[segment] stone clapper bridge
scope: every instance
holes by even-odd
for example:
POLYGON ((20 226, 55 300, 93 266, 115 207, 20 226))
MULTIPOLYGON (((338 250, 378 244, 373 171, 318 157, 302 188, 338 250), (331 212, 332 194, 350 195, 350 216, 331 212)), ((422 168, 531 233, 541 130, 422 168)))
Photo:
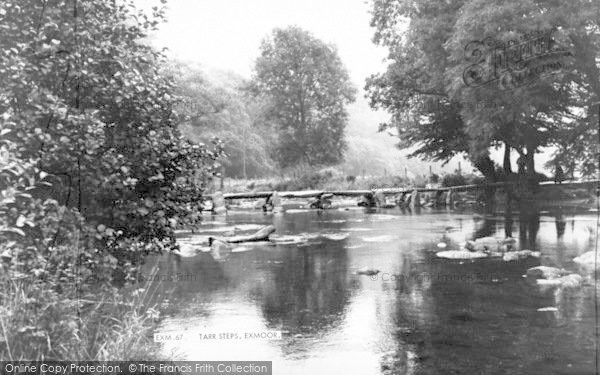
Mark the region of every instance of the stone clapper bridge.
MULTIPOLYGON (((209 210, 217 214, 227 212, 225 200, 246 199, 265 199, 262 210, 279 212, 283 211, 281 198, 312 198, 309 204, 310 208, 320 209, 329 208, 333 196, 348 197, 359 197, 358 206, 385 208, 402 207, 416 208, 421 207, 445 206, 452 208, 456 203, 456 193, 461 192, 482 190, 487 188, 510 187, 518 182, 498 182, 489 184, 471 185, 465 185, 449 187, 423 188, 386 188, 370 190, 347 190, 325 191, 318 190, 304 191, 286 191, 282 192, 272 191, 236 193, 227 193, 217 192, 209 196, 213 204, 209 210), (396 198, 391 201, 385 198, 390 195, 396 198), (421 193, 425 193, 425 200, 421 199, 421 193), (435 194, 434 198, 429 196, 435 194)), ((588 181, 566 181, 559 184, 552 182, 543 182, 539 184, 540 188, 549 187, 596 189, 596 196, 600 190, 600 180, 592 180, 588 181)))

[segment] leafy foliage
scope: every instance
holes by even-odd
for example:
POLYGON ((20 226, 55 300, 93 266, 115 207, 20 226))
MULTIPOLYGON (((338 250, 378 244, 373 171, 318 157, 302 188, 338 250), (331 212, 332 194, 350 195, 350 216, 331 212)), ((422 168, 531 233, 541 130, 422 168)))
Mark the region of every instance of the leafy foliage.
POLYGON ((151 17, 135 10, 132 4, 111 1, 81 2, 77 0, 43 1, 4 1, 0 6, 0 24, 3 34, 0 44, 0 124, 2 159, 0 174, 2 200, 0 225, 3 250, 11 270, 63 281, 83 281, 93 275, 98 280, 109 280, 116 275, 125 276, 133 271, 144 253, 172 248, 174 244, 174 228, 197 219, 194 203, 202 192, 204 178, 213 173, 214 162, 221 150, 193 144, 179 133, 173 82, 161 72, 164 56, 139 42, 163 19, 163 11, 155 7, 151 17))
MULTIPOLYGON (((583 172, 593 169, 592 155, 597 155, 594 102, 600 98, 598 87, 600 68, 598 62, 600 30, 598 24, 599 4, 583 0, 569 3, 545 0, 531 0, 518 2, 503 0, 491 3, 478 0, 444 1, 375 0, 373 7, 372 26, 376 27, 375 42, 388 47, 390 65, 385 73, 372 76, 366 84, 372 106, 386 109, 392 113, 392 121, 382 125, 382 129, 391 128, 397 129, 403 146, 419 144, 414 154, 440 160, 446 160, 458 153, 465 153, 485 175, 494 176, 488 155, 489 149, 503 144, 521 154, 527 161, 527 171, 534 175, 534 156, 541 146, 555 146, 559 151, 557 157, 579 162, 583 172), (469 43, 491 37, 496 43, 511 43, 537 30, 553 30, 553 43, 570 52, 570 56, 561 55, 558 61, 562 65, 559 74, 538 76, 528 84, 507 90, 502 85, 492 84, 470 87, 464 84, 465 56, 469 43), (568 150, 575 144, 589 146, 590 152, 576 154, 568 150)), ((556 63, 557 58, 549 54, 548 59, 556 63)))
POLYGON ((274 171, 275 163, 271 156, 272 145, 276 142, 275 129, 265 117, 263 101, 249 96, 246 91, 246 82, 240 77, 231 73, 213 73, 209 75, 198 68, 181 64, 173 64, 169 70, 176 80, 176 91, 182 99, 177 110, 186 117, 180 126, 183 134, 197 142, 209 142, 214 136, 222 142, 226 156, 218 160, 224 167, 226 176, 233 177, 264 176, 274 171))
POLYGON ((282 167, 292 166, 302 162, 312 165, 334 164, 341 161, 345 147, 344 130, 347 123, 347 113, 344 105, 354 101, 355 90, 350 84, 348 74, 339 57, 335 48, 322 42, 307 32, 296 27, 291 27, 284 29, 275 29, 270 38, 265 39, 261 46, 261 53, 256 62, 253 89, 256 94, 265 97, 269 103, 267 118, 278 126, 278 143, 276 149, 276 158, 282 167))

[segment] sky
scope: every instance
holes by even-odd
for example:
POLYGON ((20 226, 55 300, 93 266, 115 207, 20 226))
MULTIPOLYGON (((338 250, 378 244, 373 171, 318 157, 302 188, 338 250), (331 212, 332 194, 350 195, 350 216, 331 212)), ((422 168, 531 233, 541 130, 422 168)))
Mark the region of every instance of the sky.
MULTIPOLYGON (((366 0, 172 0, 168 2, 167 23, 162 25, 160 31, 153 36, 153 43, 158 47, 168 47, 170 56, 179 60, 199 63, 208 69, 232 70, 246 78, 250 78, 253 65, 259 54, 260 43, 274 28, 295 25, 311 32, 320 40, 337 45, 339 55, 349 71, 352 81, 360 88, 364 87, 365 78, 373 73, 384 70, 383 60, 386 55, 386 50, 371 43, 373 30, 369 25, 370 20, 369 5, 366 0)), ((146 6, 154 1, 137 0, 146 6)))

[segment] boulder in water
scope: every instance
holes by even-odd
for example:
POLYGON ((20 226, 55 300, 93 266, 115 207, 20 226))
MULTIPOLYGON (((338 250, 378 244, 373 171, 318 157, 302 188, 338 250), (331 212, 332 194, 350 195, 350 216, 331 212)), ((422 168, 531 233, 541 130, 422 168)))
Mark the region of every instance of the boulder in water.
POLYGON ((599 251, 597 259, 595 259, 595 251, 589 251, 573 259, 574 262, 579 264, 587 268, 591 268, 593 269, 597 264, 600 268, 600 253, 599 251))
POLYGON ((503 258, 504 261, 512 261, 516 260, 525 259, 529 257, 538 257, 540 256, 540 252, 528 250, 522 250, 520 251, 511 251, 504 253, 503 258))
POLYGON ((444 251, 436 253, 436 256, 440 258, 464 260, 486 258, 490 256, 487 253, 478 251, 458 250, 451 250, 449 251, 444 251))
POLYGON ((536 279, 537 286, 538 285, 543 286, 554 286, 556 287, 561 285, 562 283, 560 279, 561 278, 557 279, 536 279))
POLYGON ((500 246, 502 242, 497 239, 492 237, 485 237, 466 242, 465 247, 467 250, 481 252, 488 252, 497 251, 501 250, 500 246))
POLYGON ((332 233, 330 234, 323 234, 323 238, 324 237, 330 240, 336 241, 340 241, 345 239, 349 237, 349 234, 347 233, 332 233))
POLYGON ((484 237, 475 240, 476 244, 484 247, 486 250, 491 251, 495 251, 499 249, 500 245, 501 242, 497 239, 493 237, 484 237))
POLYGON ((516 239, 515 239, 511 237, 506 237, 502 242, 503 244, 508 245, 514 245, 516 243, 516 239))
POLYGON ((545 279, 549 280, 556 279, 571 274, 566 270, 553 267, 545 266, 539 266, 528 269, 526 273, 528 278, 539 279, 545 279))
POLYGON ((326 194, 322 194, 318 197, 311 200, 308 205, 309 208, 318 209, 324 209, 331 208, 332 204, 333 194, 329 193, 324 193, 326 194))
POLYGON ((565 288, 576 288, 582 285, 583 283, 583 277, 577 274, 569 274, 571 275, 564 276, 560 278, 561 282, 561 286, 565 288))
POLYGON ((417 208, 421 206, 421 197, 419 191, 416 189, 415 188, 411 194, 410 208, 412 209, 417 208))
POLYGON ((275 232, 275 228, 273 225, 269 225, 262 228, 255 233, 251 235, 237 236, 221 239, 223 241, 229 243, 252 242, 261 241, 265 241, 269 240, 269 235, 275 232))
POLYGON ((536 279, 536 284, 543 286, 550 286, 568 288, 575 288, 581 286, 583 283, 583 278, 579 275, 570 273, 566 270, 553 267, 543 266, 537 266, 539 267, 534 267, 527 270, 527 277, 536 279))
POLYGON ((464 247, 468 250, 470 251, 477 252, 482 252, 486 251, 486 248, 481 243, 477 243, 474 241, 470 240, 466 242, 464 247))
POLYGON ((580 287, 583 283, 583 279, 580 275, 576 274, 571 274, 557 278, 551 279, 536 279, 536 283, 541 286, 550 287, 575 288, 580 287))
POLYGON ((232 251, 232 246, 228 243, 218 239, 211 238, 209 238, 210 252, 215 260, 221 260, 227 257, 232 251))
POLYGON ((376 205, 376 203, 374 197, 372 193, 368 193, 366 194, 361 196, 358 203, 358 206, 365 207, 372 207, 376 205))
POLYGON ((376 189, 375 191, 374 189, 373 195, 375 202, 376 206, 381 208, 386 202, 384 193, 382 189, 376 189))
POLYGON ((218 191, 212 195, 212 212, 215 214, 219 214, 224 213, 227 211, 223 194, 222 192, 218 191))

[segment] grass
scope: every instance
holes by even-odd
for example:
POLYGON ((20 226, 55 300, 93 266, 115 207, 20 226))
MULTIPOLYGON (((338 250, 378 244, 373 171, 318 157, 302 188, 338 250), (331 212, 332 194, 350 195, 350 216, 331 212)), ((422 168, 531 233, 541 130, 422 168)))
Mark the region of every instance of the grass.
POLYGON ((19 280, 10 279, 4 273, 0 279, 0 357, 13 361, 24 360, 86 360, 91 361, 169 359, 160 357, 158 344, 153 342, 152 333, 158 321, 159 313, 154 306, 148 305, 152 299, 149 282, 141 288, 132 291, 114 288, 92 295, 79 296, 75 289, 59 292, 43 283, 23 278, 19 280))
POLYGON ((481 178, 471 175, 458 175, 460 179, 455 178, 457 174, 448 174, 441 177, 437 176, 420 175, 415 177, 409 177, 397 175, 371 176, 350 176, 344 175, 332 168, 317 170, 306 170, 290 174, 285 177, 277 177, 258 179, 225 179, 223 192, 273 191, 315 190, 370 190, 380 188, 413 187, 425 187, 429 184, 441 184, 448 182, 452 185, 460 185, 480 182, 481 178), (452 183, 460 180, 462 183, 452 183))

